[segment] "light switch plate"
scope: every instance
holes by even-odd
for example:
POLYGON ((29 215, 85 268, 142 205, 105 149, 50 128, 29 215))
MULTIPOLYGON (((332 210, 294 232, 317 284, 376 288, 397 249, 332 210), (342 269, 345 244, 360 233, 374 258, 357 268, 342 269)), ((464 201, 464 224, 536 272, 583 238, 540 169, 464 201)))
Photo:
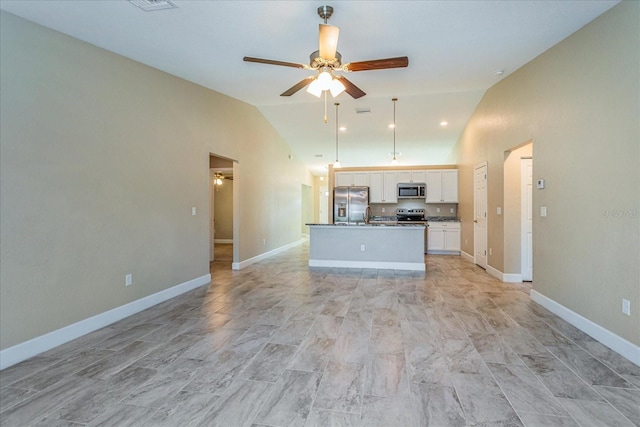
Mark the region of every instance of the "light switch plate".
POLYGON ((545 187, 545 179, 538 179, 536 183, 538 189, 544 189, 545 187))
POLYGON ((502 211, 501 207, 497 207, 497 215, 501 215, 502 211))
POLYGON ((547 207, 543 206, 541 206, 540 209, 540 216, 542 217, 546 217, 547 215, 547 207))

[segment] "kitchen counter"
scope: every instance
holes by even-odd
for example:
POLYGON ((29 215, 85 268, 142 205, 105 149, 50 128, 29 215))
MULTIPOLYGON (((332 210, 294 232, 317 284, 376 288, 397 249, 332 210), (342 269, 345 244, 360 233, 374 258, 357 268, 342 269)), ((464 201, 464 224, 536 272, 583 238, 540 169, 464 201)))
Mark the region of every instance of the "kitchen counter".
POLYGON ((361 268, 410 270, 425 271, 424 247, 425 224, 371 224, 355 225, 327 224, 308 224, 310 231, 309 267, 318 267, 361 268))

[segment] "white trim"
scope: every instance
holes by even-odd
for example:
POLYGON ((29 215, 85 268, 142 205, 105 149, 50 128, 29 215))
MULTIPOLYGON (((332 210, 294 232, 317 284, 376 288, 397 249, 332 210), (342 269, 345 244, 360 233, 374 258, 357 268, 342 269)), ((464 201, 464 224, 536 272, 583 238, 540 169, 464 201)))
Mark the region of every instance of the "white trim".
POLYGON ((355 261, 333 260, 310 260, 308 265, 311 267, 326 267, 349 268, 359 268, 382 269, 406 270, 419 271, 425 271, 425 263, 388 262, 368 261, 355 261))
POLYGON ((504 282, 513 283, 518 283, 522 282, 522 275, 520 274, 513 274, 503 273, 503 277, 502 281, 504 282))
POLYGON ((460 254, 462 258, 466 260, 475 264, 475 260, 474 256, 467 253, 463 251, 461 251, 460 254))
POLYGON ((532 289, 530 293, 531 300, 541 305, 574 326, 632 362, 640 367, 640 347, 615 334, 599 325, 538 292, 532 289))
POLYGON ((461 255, 461 251, 441 250, 430 250, 426 253, 428 254, 435 255, 453 255, 457 256, 461 255))
POLYGON ((0 351, 0 370, 4 369, 46 351, 130 316, 165 301, 211 282, 211 275, 207 274, 202 276, 115 308, 37 337, 0 351))
POLYGON ((233 244, 233 239, 214 239, 214 243, 229 244, 233 244))
POLYGON ((304 238, 299 240, 267 252, 261 254, 238 263, 233 261, 232 265, 232 270, 240 270, 260 261, 301 244, 309 240, 304 238))

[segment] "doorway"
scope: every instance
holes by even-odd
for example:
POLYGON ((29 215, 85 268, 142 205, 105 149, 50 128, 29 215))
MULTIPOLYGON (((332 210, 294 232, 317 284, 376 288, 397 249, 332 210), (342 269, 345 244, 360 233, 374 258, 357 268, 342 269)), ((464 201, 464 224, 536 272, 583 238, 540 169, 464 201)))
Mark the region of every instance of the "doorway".
POLYGON ((301 183, 301 232, 303 236, 308 236, 309 232, 309 228, 306 224, 315 222, 313 220, 314 215, 313 208, 313 194, 312 187, 301 183))
POLYGON ((234 258, 234 242, 236 241, 234 231, 234 211, 233 207, 234 195, 234 161, 225 158, 210 154, 209 186, 210 190, 210 266, 212 270, 216 266, 230 269, 234 258))
POLYGON ((487 162, 475 166, 474 173, 474 260, 475 264, 486 270, 487 266, 487 162))
POLYGON ((329 197, 328 186, 320 186, 319 193, 319 224, 327 224, 329 221, 329 217, 328 213, 329 207, 329 197))

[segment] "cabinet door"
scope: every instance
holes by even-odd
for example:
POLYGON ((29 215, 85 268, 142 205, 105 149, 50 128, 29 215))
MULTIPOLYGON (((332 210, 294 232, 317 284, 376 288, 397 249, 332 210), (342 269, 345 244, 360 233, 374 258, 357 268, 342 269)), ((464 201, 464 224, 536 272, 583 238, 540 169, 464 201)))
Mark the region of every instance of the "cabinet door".
POLYGON ((412 182, 419 183, 426 183, 426 171, 422 170, 415 170, 413 171, 412 172, 412 182))
POLYGON ((368 172, 354 172, 353 175, 353 185, 356 186, 369 186, 370 184, 370 173, 368 172))
POLYGON ((398 171, 396 172, 397 176, 397 182, 402 183, 407 183, 411 182, 411 171, 398 171))
POLYGON ((450 228, 445 231, 445 235, 444 250, 451 251, 461 251, 460 244, 460 229, 456 228, 450 228))
POLYGON ((441 191, 442 202, 454 203, 458 203, 458 170, 442 170, 442 193, 441 191))
POLYGON ((442 199, 442 175, 441 170, 427 170, 426 173, 426 194, 425 203, 440 203, 442 199))
POLYGON ((369 177, 369 184, 370 190, 369 195, 370 203, 384 203, 384 179, 383 172, 370 172, 369 177))
POLYGON ((335 175, 335 185, 336 187, 343 186, 352 186, 353 184, 353 174, 349 172, 336 172, 335 175))
POLYGON ((444 250, 445 246, 444 235, 444 230, 440 228, 434 228, 433 226, 429 226, 428 231, 428 238, 427 243, 429 251, 433 251, 444 250))
POLYGON ((385 203, 397 203, 397 185, 398 181, 396 172, 384 172, 383 177, 383 187, 384 185, 383 198, 385 203))

